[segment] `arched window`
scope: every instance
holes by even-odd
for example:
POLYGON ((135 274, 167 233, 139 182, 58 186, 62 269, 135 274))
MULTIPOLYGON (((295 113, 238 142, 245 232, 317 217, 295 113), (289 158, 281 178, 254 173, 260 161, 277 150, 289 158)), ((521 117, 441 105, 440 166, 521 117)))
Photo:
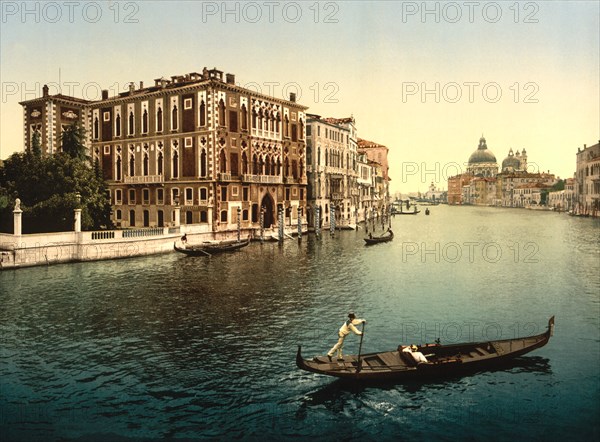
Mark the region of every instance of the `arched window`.
POLYGON ((157 125, 156 131, 158 132, 162 132, 163 130, 163 115, 162 108, 158 106, 157 115, 156 117, 157 119, 156 123, 157 125))
POLYGON ((271 175, 271 160, 270 156, 268 156, 266 157, 265 168, 265 175, 271 175))
POLYGON ((173 152, 172 161, 172 176, 173 178, 177 178, 179 177, 178 158, 178 152, 176 151, 173 152))
POLYGON ((178 128, 178 110, 177 105, 173 105, 172 114, 172 130, 177 130, 178 128))
POLYGON ((277 175, 276 170, 277 172, 275 160, 274 156, 271 160, 271 175, 277 175))
POLYGON ((223 100, 222 98, 219 102, 218 106, 219 126, 225 126, 225 105, 223 100))
POLYGON ((227 170, 227 163, 226 156, 223 148, 220 152, 219 157, 219 170, 221 173, 225 173, 227 170))
POLYGON ((157 157, 157 174, 159 175, 163 175, 164 161, 164 159, 162 151, 159 151, 157 157))
POLYGON ((129 176, 134 176, 135 174, 135 158, 134 154, 130 154, 129 163, 129 176))
POLYGON ((262 156, 259 160, 259 174, 262 175, 264 174, 265 167, 264 163, 264 159, 262 156))
POLYGON ((277 164, 276 175, 279 176, 281 175, 281 165, 280 158, 277 159, 277 164))
POLYGON ((129 115, 128 124, 128 135, 133 135, 134 133, 134 115, 132 110, 129 115))
POLYGON ((289 164, 289 160, 286 156, 284 163, 284 176, 289 176, 290 167, 289 164))
POLYGON ((205 101, 202 101, 199 108, 200 114, 200 126, 205 126, 206 124, 206 106, 204 102, 205 101))
POLYGON ((245 104, 243 104, 241 110, 241 119, 242 117, 241 126, 242 130, 246 130, 248 129, 247 120, 248 113, 246 108, 245 104))
POLYGON ((121 113, 117 114, 115 121, 115 135, 116 137, 120 137, 121 135, 121 119, 120 114, 121 113))
POLYGON ((143 164, 143 174, 144 176, 148 176, 149 174, 149 160, 148 153, 144 153, 143 164))
POLYGON ((207 157, 206 150, 204 149, 203 148, 200 157, 200 176, 202 177, 206 177, 207 175, 207 157))
POLYGON ((142 133, 148 133, 148 113, 146 109, 145 108, 142 117, 142 133))
POLYGON ((97 117, 95 117, 94 120, 94 125, 93 129, 94 133, 94 139, 98 139, 99 137, 99 122, 97 117))
POLYGON ((253 110, 252 113, 252 128, 256 129, 257 127, 257 114, 255 110, 253 110))
POLYGON ((248 174, 248 161, 246 152, 243 152, 242 155, 242 174, 248 174))
POLYGON ((253 155, 252 171, 253 175, 258 175, 259 173, 259 166, 258 159, 256 154, 253 155))
POLYGON ((122 163, 120 154, 117 158, 116 163, 116 180, 119 181, 123 178, 121 178, 122 170, 122 163))

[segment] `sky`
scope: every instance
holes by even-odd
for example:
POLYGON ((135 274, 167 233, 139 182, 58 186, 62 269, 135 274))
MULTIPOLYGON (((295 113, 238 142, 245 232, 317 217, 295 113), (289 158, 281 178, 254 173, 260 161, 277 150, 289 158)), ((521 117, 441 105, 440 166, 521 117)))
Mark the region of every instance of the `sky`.
POLYGON ((300 103, 309 107, 308 112, 327 117, 355 117, 359 137, 388 146, 391 192, 425 192, 432 181, 441 189, 447 189, 447 178, 467 169, 465 164, 483 136, 500 165, 510 149, 527 151, 530 172, 549 171, 565 179, 575 172, 577 149, 598 143, 600 136, 600 1, 453 2, 293 1, 224 2, 218 1, 122 1, 23 2, 2 0, 0 23, 0 160, 23 149, 23 112, 19 102, 41 96, 43 84, 50 84, 50 91, 92 100, 100 98, 101 89, 109 89, 111 95, 127 89, 129 82, 153 84, 155 79, 215 68, 234 75, 238 84, 282 99, 295 92, 300 103))

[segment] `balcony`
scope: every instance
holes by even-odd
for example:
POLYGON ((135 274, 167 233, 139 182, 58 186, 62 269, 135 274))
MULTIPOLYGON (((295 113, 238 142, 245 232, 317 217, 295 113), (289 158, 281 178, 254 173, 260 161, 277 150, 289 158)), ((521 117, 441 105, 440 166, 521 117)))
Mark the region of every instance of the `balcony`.
POLYGON ((282 177, 280 176, 258 175, 244 174, 242 178, 243 182, 253 183, 270 184, 282 184, 282 177))
POLYGON ((218 173, 218 179, 221 181, 232 181, 232 175, 229 173, 225 173, 222 172, 218 173))
POLYGON ((164 183, 164 175, 147 175, 145 176, 123 176, 123 184, 143 184, 160 183, 164 183))

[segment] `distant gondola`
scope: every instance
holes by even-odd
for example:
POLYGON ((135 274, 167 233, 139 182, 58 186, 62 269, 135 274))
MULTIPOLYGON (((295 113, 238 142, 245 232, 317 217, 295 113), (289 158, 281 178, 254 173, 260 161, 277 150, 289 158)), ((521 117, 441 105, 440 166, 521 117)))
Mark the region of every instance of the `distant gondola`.
POLYGON ((415 215, 421 212, 419 211, 421 210, 417 210, 415 211, 397 211, 392 215, 415 215))
POLYGON ((207 243, 182 247, 178 247, 176 243, 174 245, 175 250, 189 256, 209 256, 213 254, 231 251, 239 249, 249 245, 250 241, 250 237, 244 241, 230 240, 217 243, 207 243))
POLYGON ((402 351, 402 345, 395 351, 346 356, 340 361, 330 361, 327 356, 316 357, 312 360, 303 359, 299 345, 295 362, 299 368, 311 372, 345 379, 371 381, 377 381, 434 378, 502 367, 507 361, 546 345, 553 333, 554 325, 554 315, 549 319, 547 332, 534 336, 485 342, 442 345, 437 343, 418 346, 417 350, 425 356, 427 362, 416 362, 412 354, 402 351))
POLYGON ((385 232, 383 234, 379 236, 371 237, 364 238, 366 245, 370 245, 378 243, 387 242, 393 240, 394 235, 392 231, 389 229, 385 232))

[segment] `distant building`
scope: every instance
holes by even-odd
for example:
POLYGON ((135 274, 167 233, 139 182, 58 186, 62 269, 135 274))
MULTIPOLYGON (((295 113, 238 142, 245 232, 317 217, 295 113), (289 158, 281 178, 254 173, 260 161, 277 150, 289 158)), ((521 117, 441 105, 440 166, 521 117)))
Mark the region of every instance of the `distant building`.
POLYGON ((389 183, 391 179, 389 175, 389 167, 388 158, 389 148, 383 145, 374 142, 359 138, 358 143, 359 153, 363 153, 367 155, 368 160, 377 164, 380 166, 381 175, 376 178, 376 188, 374 197, 376 201, 373 208, 381 213, 388 210, 389 194, 389 183))
POLYGON ((307 123, 307 160, 308 204, 310 208, 308 222, 310 227, 314 227, 316 222, 316 208, 320 211, 320 224, 325 227, 330 227, 333 215, 337 226, 355 221, 359 204, 359 199, 357 179, 359 173, 356 130, 354 117, 339 119, 331 118, 325 118, 312 114, 308 114, 307 123))
POLYGON ((180 223, 198 225, 197 232, 215 232, 235 229, 239 222, 243 229, 256 229, 262 223, 266 228, 278 223, 278 213, 283 212, 285 224, 291 224, 306 207, 306 158, 305 145, 306 107, 296 103, 294 94, 287 100, 270 97, 236 85, 234 75, 204 68, 203 72, 156 79, 152 86, 130 84, 129 90, 112 97, 104 90, 99 101, 89 101, 61 95, 49 95, 47 85, 43 89, 43 97, 23 102, 25 147, 30 150, 33 131, 40 131, 43 154, 52 154, 60 150, 59 140, 62 129, 73 122, 79 122, 87 131, 88 137, 85 141, 90 156, 101 168, 109 188, 113 210, 113 221, 120 227, 153 227, 176 226, 180 223))
POLYGON ((583 149, 578 148, 576 160, 576 204, 574 208, 575 212, 579 214, 588 214, 594 216, 600 215, 600 142, 592 146, 588 147, 584 145, 583 149))
POLYGON ((464 200, 463 195, 463 187, 468 186, 473 177, 471 174, 466 173, 457 175, 448 179, 448 183, 447 200, 448 204, 453 205, 458 204, 462 204, 464 200))
POLYGON ((560 211, 568 211, 572 210, 575 200, 575 196, 576 180, 573 178, 569 178, 565 180, 565 188, 562 190, 549 192, 547 206, 560 211))
POLYGON ((479 141, 478 149, 472 153, 468 161, 467 172, 474 176, 478 176, 487 178, 491 178, 495 177, 498 171, 498 164, 494 155, 487 147, 486 139, 482 136, 479 141))

